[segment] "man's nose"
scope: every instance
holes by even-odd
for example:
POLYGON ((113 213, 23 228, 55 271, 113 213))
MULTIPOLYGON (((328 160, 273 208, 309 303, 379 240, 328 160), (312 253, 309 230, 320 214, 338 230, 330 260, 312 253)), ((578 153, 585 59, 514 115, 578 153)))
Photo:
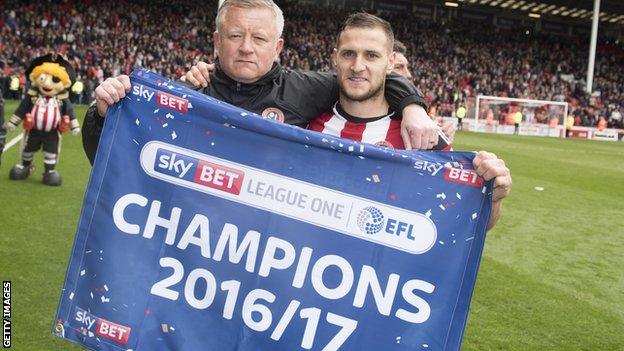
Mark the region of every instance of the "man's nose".
POLYGON ((364 58, 360 55, 358 55, 354 60, 352 66, 351 65, 351 70, 354 72, 360 72, 364 70, 365 70, 365 65, 363 59, 364 58))
POLYGON ((249 54, 253 53, 253 48, 252 41, 251 37, 247 37, 247 35, 243 40, 239 48, 240 53, 249 54))

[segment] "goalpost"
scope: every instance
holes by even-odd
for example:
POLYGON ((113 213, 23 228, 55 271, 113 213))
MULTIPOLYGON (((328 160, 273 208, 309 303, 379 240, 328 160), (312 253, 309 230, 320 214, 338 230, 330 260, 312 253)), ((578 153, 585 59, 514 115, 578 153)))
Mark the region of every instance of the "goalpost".
POLYGON ((470 126, 471 131, 538 136, 558 137, 565 138, 565 127, 568 114, 568 102, 512 98, 478 95, 475 104, 474 125, 470 126), (522 114, 521 122, 516 125, 517 111, 522 114))

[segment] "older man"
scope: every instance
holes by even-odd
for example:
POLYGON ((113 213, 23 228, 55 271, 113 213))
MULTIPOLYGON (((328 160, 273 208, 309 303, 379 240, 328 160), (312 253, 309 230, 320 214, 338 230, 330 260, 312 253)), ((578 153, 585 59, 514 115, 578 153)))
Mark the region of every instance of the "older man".
MULTIPOLYGON (((292 124, 303 126, 324 111, 330 108, 338 97, 338 88, 335 77, 329 73, 285 71, 276 61, 283 47, 282 33, 284 20, 281 10, 270 0, 226 0, 219 9, 216 20, 217 29, 213 35, 217 57, 215 72, 209 74, 207 69, 200 69, 203 75, 204 92, 211 96, 254 112, 292 124)), ((407 148, 427 149, 435 145, 438 139, 437 128, 425 113, 426 104, 422 95, 410 82, 399 76, 390 76, 387 83, 386 96, 395 109, 403 112, 402 133, 407 148)), ((109 78, 97 87, 95 92, 96 104, 88 110, 83 127, 83 145, 89 159, 93 161, 103 123, 103 119, 108 107, 123 98, 130 89, 130 82, 127 76, 122 75, 114 78, 109 78)))
MULTIPOLYGON (((404 148, 399 132, 398 123, 391 117, 396 114, 390 110, 390 106, 382 93, 387 72, 396 65, 396 54, 393 50, 394 35, 391 25, 386 21, 376 16, 365 13, 354 13, 346 20, 338 36, 336 46, 332 55, 332 60, 335 67, 340 89, 339 98, 332 110, 321 115, 310 124, 310 129, 345 138, 388 147, 404 148)), ((503 199, 510 193, 512 182, 510 172, 503 161, 490 152, 480 151, 474 159, 473 165, 478 175, 487 180, 494 179, 492 211, 488 228, 492 228, 500 217, 503 199)), ((439 145, 437 149, 444 149, 446 145, 439 145)))

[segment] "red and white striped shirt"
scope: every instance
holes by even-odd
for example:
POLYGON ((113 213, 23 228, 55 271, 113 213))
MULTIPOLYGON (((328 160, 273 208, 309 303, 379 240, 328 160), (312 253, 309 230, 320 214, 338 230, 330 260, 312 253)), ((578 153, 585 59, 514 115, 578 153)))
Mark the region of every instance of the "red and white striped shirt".
MULTIPOLYGON (((389 148, 401 149, 405 149, 401 135, 401 119, 392 119, 395 113, 392 112, 384 116, 369 118, 363 118, 351 116, 343 110, 337 101, 331 112, 327 112, 318 117, 309 124, 308 129, 343 138, 389 148)), ((438 144, 434 146, 431 150, 442 151, 453 151, 451 143, 439 127, 438 129, 438 144)))
POLYGON ((34 129, 48 132, 56 129, 61 119, 57 98, 52 98, 40 96, 36 101, 32 110, 32 116, 34 124, 34 129))
POLYGON ((404 145, 401 137, 400 130, 401 120, 393 120, 394 111, 387 115, 373 118, 360 118, 348 115, 337 102, 331 112, 327 112, 318 117, 309 124, 308 129, 339 137, 361 142, 391 148, 404 149, 404 145))

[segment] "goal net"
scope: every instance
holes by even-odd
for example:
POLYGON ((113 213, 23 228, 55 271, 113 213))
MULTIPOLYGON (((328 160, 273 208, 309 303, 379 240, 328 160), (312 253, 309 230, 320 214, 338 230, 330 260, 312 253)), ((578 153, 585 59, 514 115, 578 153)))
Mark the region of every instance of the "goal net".
POLYGON ((476 99, 475 106, 474 124, 469 129, 474 131, 537 136, 565 137, 565 121, 568 114, 568 103, 564 102, 511 98, 479 95, 476 99))

